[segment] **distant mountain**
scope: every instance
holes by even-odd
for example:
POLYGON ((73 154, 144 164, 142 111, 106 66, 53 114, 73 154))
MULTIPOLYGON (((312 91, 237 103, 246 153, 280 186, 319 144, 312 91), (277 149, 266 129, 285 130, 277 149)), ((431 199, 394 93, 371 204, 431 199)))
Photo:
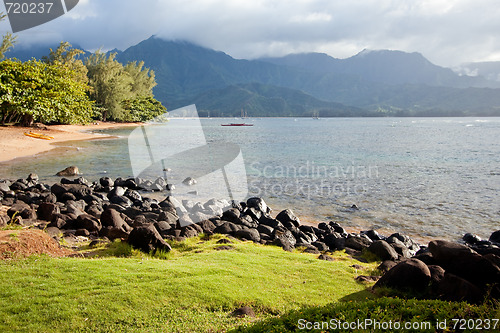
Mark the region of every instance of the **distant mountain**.
POLYGON ((187 100, 180 103, 182 106, 191 103, 196 104, 200 115, 216 117, 228 116, 232 117, 239 116, 244 112, 248 117, 263 117, 270 116, 287 117, 291 116, 298 117, 311 117, 315 116, 326 117, 377 116, 376 112, 370 112, 359 108, 346 106, 339 103, 329 102, 320 100, 300 91, 291 89, 256 83, 232 85, 221 89, 211 90, 203 93, 192 99, 187 100))
MULTIPOLYGON (((27 47, 29 46, 16 45, 4 54, 6 58, 16 58, 22 61, 27 61, 33 58, 40 59, 44 56, 48 56, 51 48, 55 50, 59 47, 59 43, 55 44, 45 45, 38 44, 27 47)), ((73 48, 80 49, 86 52, 78 57, 83 60, 84 58, 89 56, 90 52, 86 51, 78 45, 72 45, 73 48)))
POLYGON ((224 53, 205 48, 183 41, 167 41, 152 37, 118 54, 117 59, 122 62, 144 60, 147 66, 155 71, 158 85, 155 91, 158 98, 168 104, 194 97, 209 90, 220 89, 231 85, 243 83, 258 82, 265 84, 272 84, 283 86, 297 79, 298 74, 293 70, 279 66, 259 61, 237 60, 224 53))
MULTIPOLYGON (((171 110, 188 104, 197 103, 199 108, 213 115, 239 115, 242 107, 255 116, 294 115, 308 115, 319 110, 332 116, 345 115, 449 116, 454 115, 500 115, 500 82, 487 80, 483 77, 460 75, 449 69, 434 65, 418 53, 407 53, 399 51, 364 51, 348 59, 336 59, 321 53, 294 54, 280 58, 270 58, 254 60, 239 60, 219 51, 209 49, 183 41, 167 41, 154 36, 117 54, 117 59, 123 63, 131 61, 144 61, 146 66, 155 71, 158 85, 154 88, 155 96, 171 110)), ((47 46, 42 55, 48 54, 47 46)))
POLYGON ((316 53, 293 54, 279 58, 264 58, 259 60, 306 70, 319 73, 333 73, 353 75, 357 76, 364 80, 394 85, 401 84, 423 84, 433 86, 442 86, 459 88, 480 87, 500 88, 497 82, 486 80, 483 76, 469 77, 460 76, 449 68, 444 68, 433 64, 418 52, 408 53, 400 51, 382 50, 364 50, 355 56, 345 59, 337 59, 324 54, 316 53))
POLYGON ((235 92, 241 90, 227 87, 256 83, 266 86, 282 87, 305 93, 319 100, 337 103, 387 115, 402 114, 416 115, 425 114, 447 115, 500 114, 500 90, 475 87, 486 85, 495 86, 495 82, 488 81, 483 78, 472 78, 460 76, 451 70, 434 65, 417 53, 410 54, 397 51, 365 51, 353 57, 343 60, 316 53, 292 55, 281 58, 250 60, 237 60, 224 53, 205 48, 183 41, 167 41, 152 37, 118 54, 118 59, 123 62, 141 59, 156 72, 158 86, 155 90, 156 97, 164 102, 170 109, 178 107, 189 101, 203 101, 204 108, 215 112, 222 109, 220 104, 206 96, 216 93, 219 99, 232 107, 227 109, 239 108, 235 92))

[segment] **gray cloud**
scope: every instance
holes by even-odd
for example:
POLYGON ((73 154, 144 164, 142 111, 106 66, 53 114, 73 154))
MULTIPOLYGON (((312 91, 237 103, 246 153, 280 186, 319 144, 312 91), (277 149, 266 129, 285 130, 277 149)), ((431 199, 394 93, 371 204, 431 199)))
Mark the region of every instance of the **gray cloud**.
MULTIPOLYGON (((141 1, 111 0, 80 0, 80 4, 68 14, 42 26, 18 34, 21 42, 39 42, 67 40, 91 50, 101 47, 125 49, 154 34, 167 39, 185 39, 201 45, 223 51, 237 58, 254 58, 262 56, 278 56, 293 52, 319 51, 341 58, 351 56, 365 48, 374 49, 396 49, 410 52, 419 51, 434 63, 445 66, 452 66, 466 61, 500 60, 500 13, 497 0, 420 0, 410 1, 388 0, 298 0, 294 1, 274 0, 183 0, 145 0, 141 1)), ((10 30, 4 21, 0 26, 3 31, 10 30)))

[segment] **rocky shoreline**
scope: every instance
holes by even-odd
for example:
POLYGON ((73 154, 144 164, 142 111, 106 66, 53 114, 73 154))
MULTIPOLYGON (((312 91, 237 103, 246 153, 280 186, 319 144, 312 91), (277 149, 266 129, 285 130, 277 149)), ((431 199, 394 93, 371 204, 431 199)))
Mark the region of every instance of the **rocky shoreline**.
POLYGON ((165 239, 179 241, 202 234, 208 237, 213 234, 224 234, 261 244, 277 245, 288 251, 299 249, 304 252, 318 254, 320 259, 329 260, 328 252, 343 250, 353 257, 362 260, 368 254, 383 261, 379 268, 385 274, 381 277, 360 277, 360 280, 378 280, 374 288, 385 287, 415 291, 426 297, 457 301, 480 302, 487 298, 500 298, 500 230, 493 232, 489 240, 482 240, 472 234, 465 234, 461 244, 439 240, 431 241, 428 246, 419 244, 407 235, 396 233, 386 237, 373 230, 349 233, 340 225, 333 221, 320 223, 316 226, 303 225, 290 209, 279 212, 274 219, 269 208, 262 198, 251 198, 244 202, 234 202, 213 199, 203 203, 190 200, 179 200, 168 194, 172 187, 161 177, 154 181, 103 177, 97 182, 90 183, 82 177, 74 179, 62 178, 60 182, 51 186, 39 183, 37 175, 31 174, 26 179, 10 180, 0 180, 0 205, 9 207, 6 215, 0 215, 0 227, 12 223, 40 228, 56 239, 63 237, 86 237, 94 243, 122 239, 143 252, 168 251, 172 250, 165 239), (145 197, 145 193, 153 191, 165 193, 165 199, 161 201, 145 197))

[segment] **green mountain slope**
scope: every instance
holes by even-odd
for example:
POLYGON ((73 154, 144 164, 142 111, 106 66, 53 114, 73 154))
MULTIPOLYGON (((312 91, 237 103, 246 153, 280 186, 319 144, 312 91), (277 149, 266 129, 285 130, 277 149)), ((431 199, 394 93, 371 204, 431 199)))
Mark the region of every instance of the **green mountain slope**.
POLYGON ((158 86, 155 91, 156 95, 163 101, 169 103, 173 101, 188 98, 192 98, 199 94, 210 90, 223 88, 233 84, 253 82, 270 83, 276 81, 293 81, 294 72, 276 65, 261 62, 244 60, 237 60, 224 53, 200 47, 187 42, 166 41, 152 37, 118 54, 117 60, 124 62, 140 59, 145 61, 146 65, 156 72, 158 86))
POLYGON ((158 85, 155 89, 155 95, 170 109, 193 103, 215 115, 240 113, 242 108, 255 110, 255 114, 282 115, 289 114, 307 114, 320 106, 308 106, 305 98, 298 103, 278 95, 268 96, 251 88, 251 94, 231 86, 254 83, 301 91, 319 100, 353 106, 373 112, 382 111, 383 115, 500 115, 500 89, 482 88, 472 88, 485 82, 484 78, 471 78, 461 77, 450 70, 431 64, 422 55, 391 51, 364 52, 345 60, 334 59, 326 55, 317 54, 293 55, 278 59, 248 60, 235 59, 224 53, 197 46, 187 42, 167 41, 152 37, 119 54, 118 59, 123 62, 141 59, 156 72, 158 85))
POLYGON ((288 116, 303 117, 310 117, 314 116, 327 117, 335 117, 364 116, 375 115, 374 113, 355 107, 346 106, 339 103, 324 101, 320 100, 300 91, 291 89, 256 83, 244 84, 232 85, 221 89, 211 90, 201 94, 194 98, 180 102, 179 106, 191 103, 195 103, 201 116, 240 116, 243 110, 249 117, 258 117, 275 116, 284 117, 288 116))
POLYGON ((366 81, 384 83, 392 85, 405 84, 422 84, 430 86, 462 88, 479 87, 500 88, 500 83, 480 76, 475 77, 459 75, 450 69, 434 65, 421 54, 416 52, 410 53, 388 50, 364 50, 356 55, 346 59, 337 59, 322 53, 311 53, 293 54, 278 58, 264 58, 259 60, 275 64, 287 66, 291 68, 298 68, 317 73, 340 73, 357 76, 366 81))
MULTIPOLYGON (((158 85, 155 89, 155 96, 171 109, 188 99, 192 99, 201 94, 216 89, 221 89, 231 85, 257 82, 261 84, 279 86, 293 89, 302 90, 318 98, 330 101, 336 101, 338 97, 328 91, 328 96, 316 94, 316 88, 310 89, 312 83, 324 81, 324 75, 320 73, 313 73, 300 69, 296 69, 255 60, 251 61, 235 59, 224 53, 208 49, 185 42, 166 41, 152 37, 118 54, 117 59, 122 62, 134 61, 140 59, 145 61, 146 65, 155 71, 158 85)), ((350 90, 351 82, 358 82, 359 78, 341 74, 328 77, 326 84, 330 86, 337 86, 345 90, 350 90)))

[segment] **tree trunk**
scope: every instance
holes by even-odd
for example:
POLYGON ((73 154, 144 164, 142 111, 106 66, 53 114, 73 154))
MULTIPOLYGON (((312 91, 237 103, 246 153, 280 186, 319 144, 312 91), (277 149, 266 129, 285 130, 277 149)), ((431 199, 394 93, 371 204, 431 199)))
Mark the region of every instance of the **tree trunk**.
POLYGON ((26 115, 23 115, 22 122, 21 122, 23 127, 31 127, 33 124, 33 116, 28 114, 24 114, 26 115))

